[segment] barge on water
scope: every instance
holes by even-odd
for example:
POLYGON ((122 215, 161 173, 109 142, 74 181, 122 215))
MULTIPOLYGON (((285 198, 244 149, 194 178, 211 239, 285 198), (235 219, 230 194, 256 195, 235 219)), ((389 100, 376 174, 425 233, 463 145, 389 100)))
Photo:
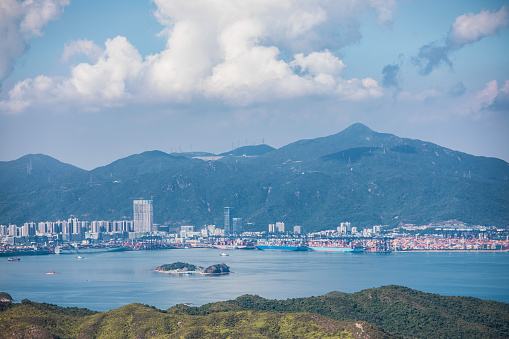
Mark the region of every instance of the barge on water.
POLYGON ((341 247, 337 247, 317 246, 309 246, 308 249, 309 251, 320 252, 329 252, 333 253, 340 252, 363 252, 363 248, 359 248, 341 247))
POLYGON ((308 248, 305 246, 298 246, 278 245, 256 245, 255 248, 259 250, 279 251, 307 251, 308 248))

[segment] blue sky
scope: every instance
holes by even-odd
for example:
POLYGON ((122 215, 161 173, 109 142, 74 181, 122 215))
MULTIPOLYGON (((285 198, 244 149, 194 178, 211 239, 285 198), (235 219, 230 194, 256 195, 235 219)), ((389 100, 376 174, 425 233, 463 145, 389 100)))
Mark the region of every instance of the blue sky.
POLYGON ((86 169, 105 165, 119 158, 148 150, 224 152, 238 145, 266 143, 276 148, 298 140, 335 134, 357 121, 375 130, 427 141, 471 154, 509 159, 509 5, 508 1, 358 0, 247 0, 242 2, 231 0, 162 0, 129 2, 89 0, 3 0, 0 6, 0 161, 12 160, 29 153, 42 153, 86 169))

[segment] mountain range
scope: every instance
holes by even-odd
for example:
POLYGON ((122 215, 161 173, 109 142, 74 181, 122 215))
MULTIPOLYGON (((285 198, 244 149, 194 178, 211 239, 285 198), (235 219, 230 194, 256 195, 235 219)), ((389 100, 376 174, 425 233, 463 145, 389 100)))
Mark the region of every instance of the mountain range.
POLYGON ((87 171, 41 154, 30 154, 13 161, 0 162, 0 224, 63 220, 73 216, 86 220, 116 220, 132 218, 132 200, 136 198, 154 199, 154 222, 171 226, 215 224, 223 227, 223 206, 234 206, 237 217, 243 218, 246 231, 266 230, 269 223, 283 221, 289 226, 300 225, 307 231, 335 228, 340 222, 347 221, 360 228, 373 225, 395 225, 402 223, 424 224, 454 219, 472 224, 505 226, 509 225, 509 163, 499 159, 475 156, 445 148, 429 142, 398 137, 391 134, 379 133, 357 123, 334 135, 295 142, 278 149, 266 145, 246 146, 218 155, 202 152, 169 154, 159 151, 150 151, 120 159, 108 165, 87 171))

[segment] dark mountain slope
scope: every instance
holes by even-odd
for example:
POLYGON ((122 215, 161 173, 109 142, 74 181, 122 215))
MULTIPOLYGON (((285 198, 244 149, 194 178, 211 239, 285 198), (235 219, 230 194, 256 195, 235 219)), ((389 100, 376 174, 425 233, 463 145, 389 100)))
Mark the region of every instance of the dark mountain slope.
POLYGON ((264 144, 260 145, 254 146, 244 146, 233 150, 228 152, 221 153, 220 156, 257 156, 265 154, 274 150, 274 148, 268 145, 264 144))
MULTIPOLYGON (((45 177, 36 177, 31 181, 14 179, 0 188, 0 223, 55 220, 73 215, 86 220, 105 219, 109 220, 132 216, 132 198, 154 198, 154 218, 156 223, 204 225, 213 223, 219 226, 223 224, 223 206, 234 206, 238 216, 253 225, 247 230, 266 230, 268 222, 282 221, 291 226, 297 224, 304 226, 306 231, 335 227, 339 222, 348 221, 359 227, 381 224, 395 225, 401 222, 421 224, 452 219, 456 219, 475 224, 504 226, 509 224, 509 164, 499 159, 478 157, 444 148, 431 143, 375 132, 360 124, 355 124, 342 132, 328 137, 300 141, 255 157, 226 156, 214 162, 172 155, 157 151, 147 152, 128 157, 88 172, 71 168, 48 181, 45 177)), ((1 163, 3 173, 20 173, 19 178, 26 177, 26 159, 24 175, 17 161, 1 163)))
POLYGON ((51 180, 66 174, 73 174, 86 172, 86 171, 72 165, 61 162, 49 156, 41 154, 29 154, 12 161, 0 161, 0 186, 7 185, 19 185, 26 181, 31 184, 43 181, 51 182, 51 180))

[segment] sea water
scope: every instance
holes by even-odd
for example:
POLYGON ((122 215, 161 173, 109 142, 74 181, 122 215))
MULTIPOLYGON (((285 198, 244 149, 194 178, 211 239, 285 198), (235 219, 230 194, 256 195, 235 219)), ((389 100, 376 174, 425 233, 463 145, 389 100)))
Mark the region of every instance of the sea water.
POLYGON ((17 301, 24 299, 66 306, 83 307, 99 311, 109 310, 134 302, 151 305, 161 309, 166 309, 180 303, 189 303, 197 305, 232 299, 244 294, 253 294, 272 299, 282 299, 322 295, 331 291, 356 292, 364 289, 393 284, 406 286, 417 290, 445 295, 467 296, 509 302, 509 252, 419 252, 383 254, 365 253, 278 252, 250 250, 220 250, 206 249, 191 249, 117 252, 85 254, 81 260, 72 255, 23 256, 19 262, 8 262, 6 257, 0 258, 0 290, 8 293, 17 301), (181 261, 205 267, 217 263, 226 263, 234 273, 220 276, 163 274, 152 270, 161 265, 176 262, 181 261), (56 274, 45 274, 53 270, 56 274), (224 252, 229 256, 220 256, 224 252))

